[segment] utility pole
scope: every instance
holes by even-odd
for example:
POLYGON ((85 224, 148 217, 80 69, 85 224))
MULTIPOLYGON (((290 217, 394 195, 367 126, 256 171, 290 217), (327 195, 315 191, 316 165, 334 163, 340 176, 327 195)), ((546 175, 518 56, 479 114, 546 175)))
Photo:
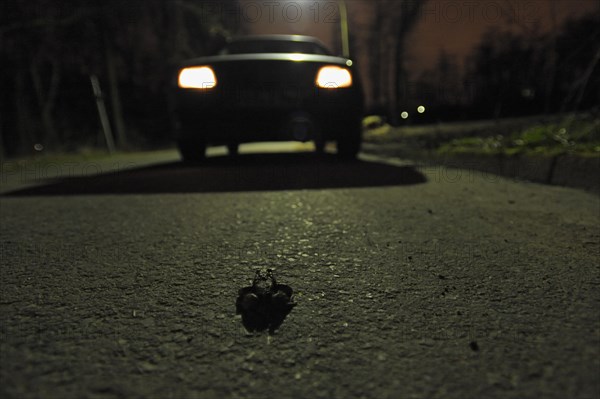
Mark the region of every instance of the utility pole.
POLYGON ((349 36, 348 19, 347 8, 345 0, 338 0, 338 4, 340 16, 341 39, 342 47, 342 53, 345 58, 350 58, 349 41, 349 36))
POLYGON ((101 124, 104 135, 109 153, 111 154, 115 152, 115 148, 113 136, 108 117, 104 101, 102 92, 100 86, 99 81, 96 75, 91 75, 90 78, 94 95, 96 100, 96 103, 101 124))

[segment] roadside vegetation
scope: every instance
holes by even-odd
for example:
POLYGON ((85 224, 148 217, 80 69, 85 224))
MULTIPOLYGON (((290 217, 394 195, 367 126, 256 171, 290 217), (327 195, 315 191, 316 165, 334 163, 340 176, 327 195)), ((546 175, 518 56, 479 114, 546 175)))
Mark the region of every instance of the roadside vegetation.
POLYGON ((579 119, 568 118, 560 123, 537 124, 519 131, 481 137, 465 137, 452 140, 439 146, 437 153, 468 153, 513 155, 532 154, 552 156, 568 153, 584 156, 600 156, 600 119, 589 116, 579 119))
POLYGON ((585 156, 600 156, 600 117, 591 113, 553 116, 545 116, 464 122, 400 127, 396 128, 385 123, 383 119, 376 116, 368 116, 363 122, 365 141, 380 144, 390 143, 401 147, 406 152, 434 151, 440 154, 486 154, 495 155, 502 154, 506 156, 528 154, 534 154, 551 156, 567 153, 585 156))

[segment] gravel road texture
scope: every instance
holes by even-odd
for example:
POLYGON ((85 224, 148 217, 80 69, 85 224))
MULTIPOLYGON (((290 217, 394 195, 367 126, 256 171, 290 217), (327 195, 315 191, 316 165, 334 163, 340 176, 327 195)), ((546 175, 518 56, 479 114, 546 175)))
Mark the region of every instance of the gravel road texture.
MULTIPOLYGON (((0 397, 7 398, 386 398, 600 398, 600 249, 600 197, 578 190, 518 182, 474 172, 432 167, 412 171, 425 179, 393 179, 403 168, 387 165, 378 172, 392 174, 373 187, 366 172, 352 188, 325 184, 314 189, 266 189, 258 184, 251 192, 199 192, 111 195, 109 186, 101 195, 66 195, 74 192, 54 190, 52 196, 30 195, 0 198, 1 291, 0 306, 0 397), (293 287, 297 304, 274 335, 246 332, 234 310, 238 289, 249 284, 256 268, 274 268, 278 281, 293 287)), ((175 178, 194 179, 194 167, 179 175, 174 165, 159 173, 152 168, 144 187, 175 178)), ((144 181, 144 170, 127 177, 127 184, 144 181)), ((286 176, 288 166, 280 165, 280 176, 286 176)), ((77 180, 84 187, 90 180, 77 180)))

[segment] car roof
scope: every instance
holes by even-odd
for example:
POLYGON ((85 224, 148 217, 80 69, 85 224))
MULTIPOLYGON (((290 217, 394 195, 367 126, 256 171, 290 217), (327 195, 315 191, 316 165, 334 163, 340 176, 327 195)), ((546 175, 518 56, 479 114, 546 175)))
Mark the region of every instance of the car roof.
POLYGON ((317 38, 312 36, 304 35, 282 34, 259 34, 257 35, 253 35, 237 36, 230 40, 230 42, 249 41, 263 40, 267 41, 287 41, 308 42, 315 43, 325 47, 324 43, 317 38))

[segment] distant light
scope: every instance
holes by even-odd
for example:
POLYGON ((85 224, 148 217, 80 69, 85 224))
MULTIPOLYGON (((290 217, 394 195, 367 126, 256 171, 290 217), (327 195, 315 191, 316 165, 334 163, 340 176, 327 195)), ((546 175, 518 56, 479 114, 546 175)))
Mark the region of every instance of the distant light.
POLYGON ((425 112, 425 107, 421 105, 422 106, 418 106, 417 111, 417 112, 421 114, 425 112))
POLYGON ((407 119, 409 116, 408 112, 404 111, 403 111, 400 116, 401 116, 402 119, 407 119))

